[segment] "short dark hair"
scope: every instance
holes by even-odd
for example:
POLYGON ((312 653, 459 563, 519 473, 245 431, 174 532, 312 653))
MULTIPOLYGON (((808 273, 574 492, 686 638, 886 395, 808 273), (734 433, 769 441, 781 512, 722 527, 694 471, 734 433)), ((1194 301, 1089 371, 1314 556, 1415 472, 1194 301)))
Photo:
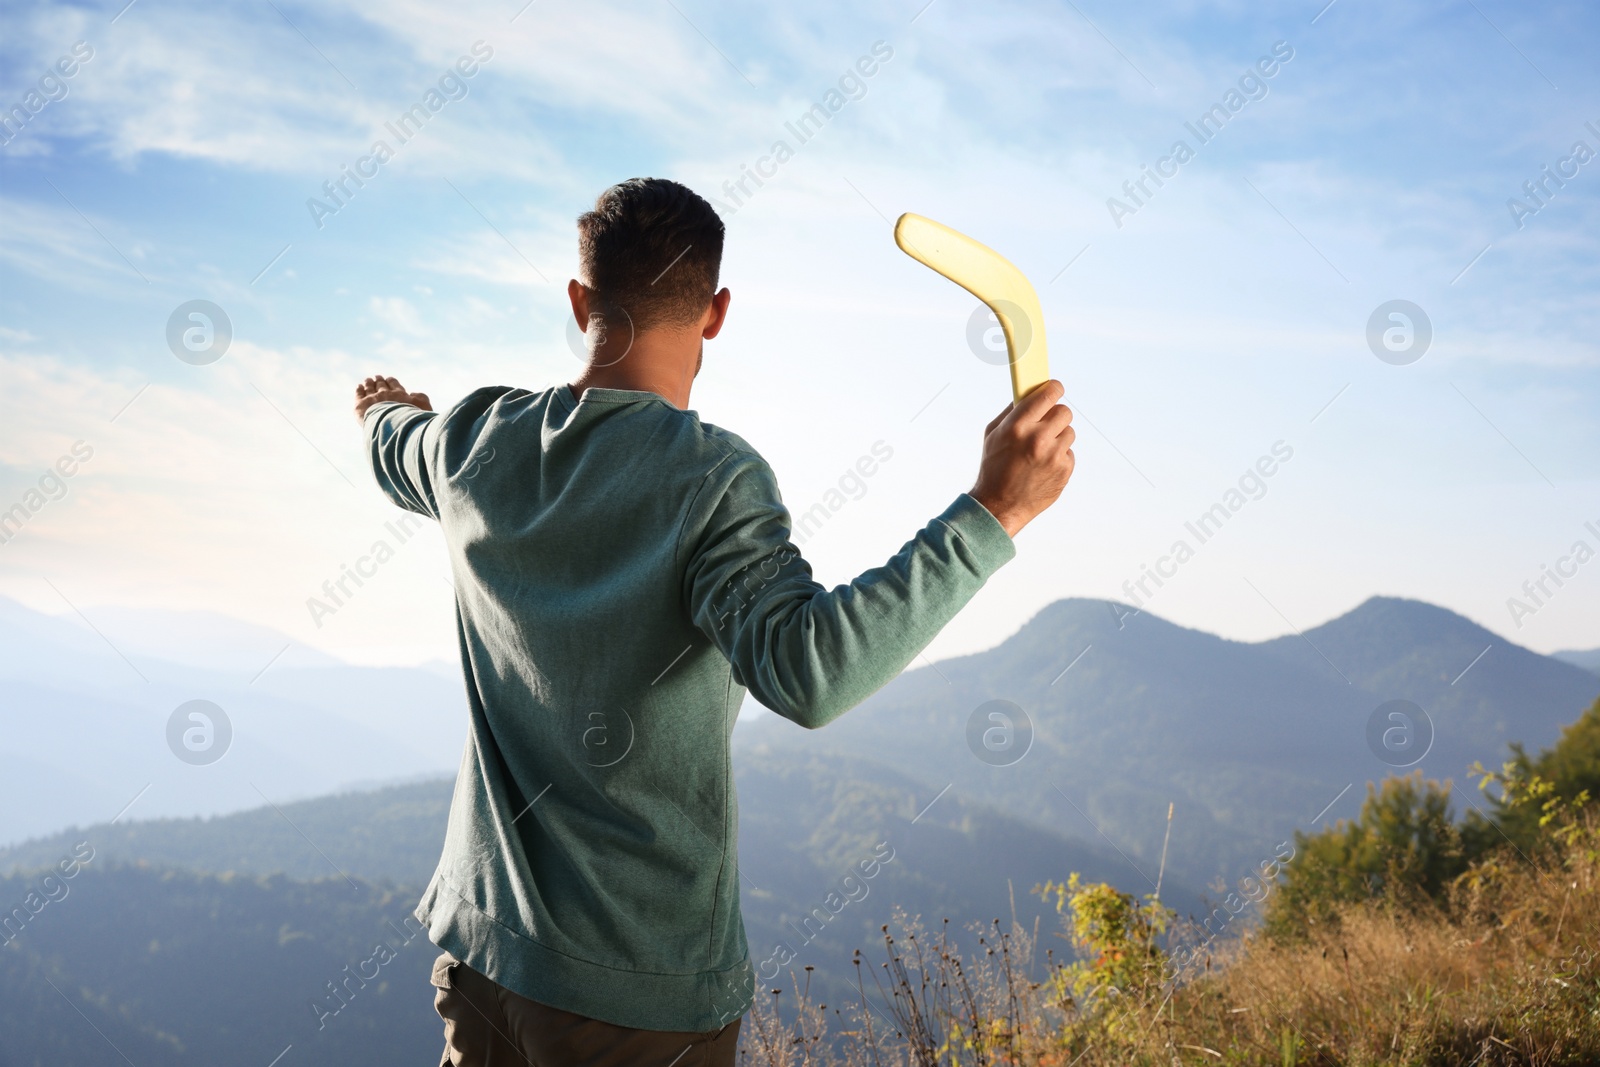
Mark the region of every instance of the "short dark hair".
POLYGON ((682 184, 667 179, 635 178, 616 184, 599 194, 594 209, 578 217, 580 267, 585 285, 595 292, 603 308, 624 310, 636 330, 658 325, 682 326, 695 322, 704 313, 717 287, 725 230, 724 222, 708 202, 682 184))

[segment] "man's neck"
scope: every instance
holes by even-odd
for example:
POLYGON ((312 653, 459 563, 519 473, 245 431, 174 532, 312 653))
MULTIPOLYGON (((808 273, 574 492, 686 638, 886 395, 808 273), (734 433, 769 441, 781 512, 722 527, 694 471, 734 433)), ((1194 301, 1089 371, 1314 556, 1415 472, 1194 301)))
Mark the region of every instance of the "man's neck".
POLYGON ((609 341, 591 354, 589 365, 569 384, 573 392, 579 398, 588 387, 650 392, 661 396, 680 410, 688 407, 691 389, 700 364, 701 340, 696 332, 673 331, 665 336, 655 336, 659 331, 650 331, 633 339, 634 343, 620 354, 608 352, 614 342, 609 341))

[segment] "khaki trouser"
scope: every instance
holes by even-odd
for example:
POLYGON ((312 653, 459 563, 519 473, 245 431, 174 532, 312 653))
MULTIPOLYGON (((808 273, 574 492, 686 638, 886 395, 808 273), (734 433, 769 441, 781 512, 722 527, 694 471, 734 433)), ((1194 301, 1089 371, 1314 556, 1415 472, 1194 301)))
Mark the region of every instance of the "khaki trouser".
POLYGON ((734 1064, 740 1019, 717 1030, 701 1033, 639 1030, 596 1020, 538 1003, 508 990, 444 952, 436 961, 431 980, 436 989, 435 1007, 445 1024, 445 1049, 439 1067, 729 1067, 734 1064))

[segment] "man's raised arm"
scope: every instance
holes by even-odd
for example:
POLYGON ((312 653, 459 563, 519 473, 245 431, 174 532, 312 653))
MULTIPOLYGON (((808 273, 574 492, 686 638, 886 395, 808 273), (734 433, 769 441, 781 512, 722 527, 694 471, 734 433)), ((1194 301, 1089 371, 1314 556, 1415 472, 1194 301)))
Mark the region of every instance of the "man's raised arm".
POLYGON ((1070 410, 1059 404, 1062 387, 1052 380, 1000 414, 986 429, 978 483, 924 528, 888 562, 831 591, 818 585, 789 539, 789 525, 770 468, 754 454, 737 454, 712 475, 705 515, 697 516, 698 543, 679 547, 686 557, 685 592, 695 622, 730 660, 739 680, 766 706, 807 728, 820 727, 856 705, 900 673, 999 567, 1016 555, 1012 536, 1059 497, 1075 466, 1070 410))

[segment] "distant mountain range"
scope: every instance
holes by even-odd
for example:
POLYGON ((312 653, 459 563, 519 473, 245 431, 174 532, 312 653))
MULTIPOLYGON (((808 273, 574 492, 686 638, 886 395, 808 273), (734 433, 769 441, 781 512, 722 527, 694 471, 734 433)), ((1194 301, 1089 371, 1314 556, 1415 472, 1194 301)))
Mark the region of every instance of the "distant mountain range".
POLYGON ((1569 650, 1553 653, 1553 658, 1564 661, 1596 674, 1600 676, 1600 648, 1590 650, 1569 650))
POLYGON ((460 677, 434 668, 371 668, 352 666, 293 643, 281 634, 213 614, 92 610, 92 629, 68 617, 45 615, 0 597, 0 676, 7 726, 0 734, 0 846, 77 824, 109 821, 138 796, 127 818, 219 813, 368 785, 453 773, 465 738, 464 692, 460 677), (166 721, 179 705, 199 698, 219 704, 233 725, 233 742, 221 761, 204 767, 181 764, 167 747, 166 721))
POLYGON ((1419 705, 1433 725, 1432 747, 1416 765, 1431 777, 1453 779, 1458 809, 1479 799, 1465 772, 1474 760, 1498 767, 1513 740, 1537 749, 1547 745, 1600 694, 1600 678, 1570 663, 1526 650, 1445 609, 1410 600, 1374 597, 1345 615, 1301 634, 1258 643, 1233 642, 1097 600, 1071 599, 1052 604, 996 648, 907 673, 828 728, 808 734, 775 717, 753 722, 740 740, 818 756, 848 754, 888 765, 913 780, 982 799, 1026 821, 1071 836, 1113 844, 1126 856, 1122 884, 1147 891, 1161 851, 1168 802, 1176 805, 1167 870, 1192 885, 1233 882, 1298 828, 1356 812, 1367 781, 1411 770, 1386 763, 1368 746, 1368 721, 1382 703, 1403 699, 1419 705), (980 705, 999 699, 1017 704, 1033 723, 1033 749, 1013 766, 989 766, 974 758, 967 741, 968 722, 980 705))
MULTIPOLYGON (((1417 766, 1461 784, 1472 760, 1498 764, 1512 739, 1543 748, 1600 693, 1586 654, 1535 655, 1437 606, 1378 597, 1313 631, 1260 643, 1232 642, 1095 599, 1058 601, 994 649, 909 671, 829 728, 809 733, 769 715, 735 728, 744 912, 756 962, 784 947, 826 1001, 854 1000, 852 950, 873 951, 895 908, 957 925, 1000 919, 1053 931, 1057 919, 1029 890, 1073 871, 1142 894, 1160 877, 1165 902, 1194 914, 1296 831, 1356 812, 1366 781, 1401 772, 1368 745, 1368 719, 1388 700, 1414 701, 1432 723, 1432 745, 1417 766), (858 860, 892 851, 867 893, 821 923, 818 912, 858 860), (998 758, 982 742, 1001 723, 1021 737, 1031 723, 1031 744, 998 758), (1168 803, 1175 812, 1165 875, 1160 866, 1168 803)), ((324 983, 403 923, 436 861, 463 736, 462 685, 447 669, 356 668, 295 647, 279 635, 222 618, 95 612, 98 631, 0 600, 0 682, 7 692, 8 729, 0 738, 0 840, 33 839, 0 850, 0 907, 10 908, 39 886, 42 871, 87 841, 96 854, 60 902, 51 902, 0 948, 0 1033, 34 1035, 0 1050, 0 1063, 123 1063, 109 1042, 139 1063, 260 1065, 294 1043, 299 1062, 389 1062, 430 1054, 438 1035, 425 986, 432 949, 418 941, 326 1028, 309 1005, 324 983), (234 743, 220 763, 191 767, 167 751, 166 719, 180 702, 213 699, 234 722, 234 743)), ((1458 808, 1477 800, 1471 787, 1457 791, 1458 808)))
MULTIPOLYGON (((1394 770, 1367 747, 1366 723, 1380 703, 1403 698, 1423 707, 1435 733, 1422 770, 1461 783, 1471 761, 1498 765, 1512 739, 1536 748, 1548 744, 1600 692, 1600 679, 1582 666, 1594 652, 1548 657, 1523 649, 1444 609, 1414 601, 1376 598, 1305 634, 1252 644, 1230 641, 1098 600, 1067 599, 1051 605, 994 649, 909 671, 834 724, 811 734, 768 714, 735 729, 736 752, 819 760, 843 756, 893 770, 915 786, 980 800, 1050 833, 1118 851, 1133 886, 1153 881, 1169 801, 1176 805, 1168 869, 1191 886, 1229 880, 1331 804, 1326 818, 1354 813, 1366 781, 1394 770), (967 727, 978 706, 996 698, 1014 702, 1033 723, 1033 748, 1014 766, 987 766, 968 747, 967 727)), ((453 774, 465 739, 462 682, 438 667, 356 668, 303 648, 274 632, 217 616, 96 610, 95 630, 0 599, 0 682, 7 691, 8 729, 0 734, 0 846, 69 826, 107 822, 137 797, 126 819, 236 811, 390 782, 453 774), (166 719, 179 704, 198 697, 217 702, 231 718, 235 737, 224 760, 208 766, 183 765, 166 749, 166 719)))

